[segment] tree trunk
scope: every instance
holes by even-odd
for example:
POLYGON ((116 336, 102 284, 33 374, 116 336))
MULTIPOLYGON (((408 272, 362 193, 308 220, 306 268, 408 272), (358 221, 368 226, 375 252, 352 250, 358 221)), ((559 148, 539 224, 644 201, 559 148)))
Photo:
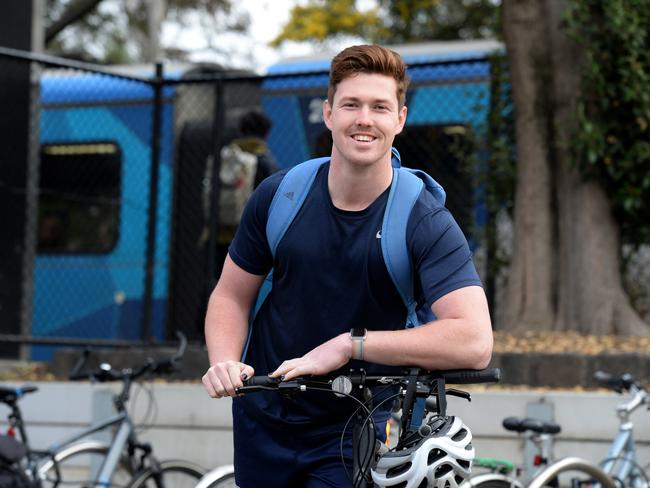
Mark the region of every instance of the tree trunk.
POLYGON ((594 334, 647 335, 650 329, 632 308, 622 286, 621 273, 619 228, 613 217, 610 204, 603 189, 596 180, 584 178, 577 169, 571 155, 571 136, 577 129, 576 108, 581 82, 581 66, 580 51, 576 43, 571 41, 562 26, 561 16, 566 7, 566 0, 546 0, 546 13, 553 68, 553 106, 556 141, 555 151, 557 168, 556 179, 558 209, 559 265, 558 307, 555 328, 562 330, 571 329, 594 334))
POLYGON ((620 264, 620 247, 619 230, 605 192, 596 180, 584 178, 574 164, 570 141, 576 129, 576 107, 581 80, 579 47, 569 39, 562 26, 561 16, 566 7, 566 0, 503 0, 503 20, 516 114, 517 164, 518 176, 515 202, 514 245, 506 302, 499 325, 508 330, 536 329, 574 330, 589 334, 649 335, 650 329, 632 308, 622 286, 620 264))
POLYGON ((548 125, 543 100, 549 63, 546 38, 541 19, 543 14, 539 0, 503 1, 503 18, 513 96, 516 109, 517 173, 514 218, 514 244, 508 286, 498 321, 504 328, 512 330, 521 329, 549 329, 553 323, 553 262, 551 196, 551 174, 548 162, 548 125))

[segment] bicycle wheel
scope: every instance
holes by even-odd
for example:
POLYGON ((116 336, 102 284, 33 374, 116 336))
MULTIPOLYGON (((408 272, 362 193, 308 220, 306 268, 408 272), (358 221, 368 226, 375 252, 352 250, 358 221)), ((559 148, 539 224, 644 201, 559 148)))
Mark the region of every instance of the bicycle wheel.
MULTIPOLYGON (((59 486, 70 488, 81 488, 91 486, 99 471, 110 448, 107 444, 93 441, 88 441, 69 446, 57 452, 53 461, 50 457, 38 468, 37 475, 43 488, 53 488, 59 486)), ((132 477, 132 473, 128 468, 126 463, 119 463, 111 479, 110 486, 116 488, 127 487, 132 477)))
POLYGON ((211 470, 204 475, 199 481, 195 488, 236 488, 234 469, 234 465, 222 465, 211 470))
POLYGON ((210 484, 207 488, 237 488, 234 472, 223 476, 210 484))
POLYGON ((523 488, 522 483, 515 479, 505 475, 496 473, 486 473, 473 476, 466 480, 461 484, 460 488, 523 488))
POLYGON ((528 488, 541 488, 549 485, 550 480, 557 479, 559 488, 570 487, 574 487, 589 488, 593 487, 604 488, 616 488, 615 482, 599 467, 579 458, 571 457, 558 460, 535 477, 528 486, 528 488))
POLYGON ((195 464, 186 461, 178 460, 168 460, 159 463, 160 467, 159 473, 150 467, 139 473, 133 479, 128 488, 194 488, 197 483, 205 473, 205 470, 195 464), (159 475, 160 483, 157 483, 156 479, 159 475))
POLYGON ((478 483, 473 483, 470 478, 467 486, 474 488, 511 488, 515 485, 506 481, 495 480, 482 482, 478 483))

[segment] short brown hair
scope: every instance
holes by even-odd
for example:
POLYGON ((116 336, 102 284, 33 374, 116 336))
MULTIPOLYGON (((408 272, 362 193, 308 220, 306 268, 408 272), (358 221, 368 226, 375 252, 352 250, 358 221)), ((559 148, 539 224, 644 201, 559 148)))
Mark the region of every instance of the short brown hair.
POLYGON ((397 82, 397 99, 400 108, 405 105, 406 91, 410 80, 406 73, 406 65, 399 54, 387 48, 375 44, 371 45, 359 45, 346 48, 334 57, 331 64, 328 91, 328 100, 331 106, 338 84, 346 78, 362 73, 375 73, 392 77, 397 82))

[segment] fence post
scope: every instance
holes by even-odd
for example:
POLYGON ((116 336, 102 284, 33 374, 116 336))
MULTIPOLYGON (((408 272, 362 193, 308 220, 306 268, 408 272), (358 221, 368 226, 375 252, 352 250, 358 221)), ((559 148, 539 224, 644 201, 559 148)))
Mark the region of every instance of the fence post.
POLYGON ((160 145, 162 125, 161 121, 163 108, 163 99, 164 75, 162 62, 156 62, 155 67, 155 76, 152 82, 154 91, 152 114, 151 163, 147 235, 144 294, 143 301, 143 310, 141 330, 141 337, 144 341, 153 339, 153 286, 155 267, 156 233, 157 221, 158 186, 160 157, 160 145))
POLYGON ((212 171, 210 212, 209 223, 209 239, 205 280, 206 292, 205 290, 206 305, 217 278, 216 271, 217 256, 216 255, 220 221, 219 220, 219 204, 221 185, 220 175, 221 161, 220 151, 223 144, 223 136, 225 128, 225 107, 223 98, 224 86, 224 82, 221 78, 216 81, 215 87, 214 104, 214 115, 212 129, 213 155, 212 161, 213 165, 212 171))
MULTIPOLYGON (((15 335, 31 332, 33 267, 36 244, 37 209, 36 204, 36 181, 38 177, 38 155, 39 149, 37 123, 38 84, 35 76, 36 65, 28 61, 3 56, 0 60, 0 81, 2 88, 0 95, 0 105, 3 115, 0 122, 0 220, 2 224, 2 238, 0 242, 0 312, 2 316, 0 332, 15 335)), ((13 0, 3 3, 3 14, 0 18, 0 46, 36 52, 42 51, 41 18, 44 11, 41 0, 13 0)), ((30 355, 26 346, 21 349, 14 344, 1 343, 0 348, 0 358, 26 358, 30 355)))

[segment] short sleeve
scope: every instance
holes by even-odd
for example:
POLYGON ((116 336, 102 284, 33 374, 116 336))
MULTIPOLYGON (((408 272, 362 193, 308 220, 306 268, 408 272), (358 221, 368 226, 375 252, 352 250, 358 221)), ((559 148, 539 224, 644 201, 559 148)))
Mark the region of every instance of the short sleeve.
POLYGON ((245 207, 238 227, 228 252, 232 260, 240 267, 251 274, 264 275, 270 271, 273 265, 273 257, 266 236, 266 224, 270 205, 276 190, 286 171, 281 171, 264 180, 251 196, 245 207))
POLYGON ((462 231, 447 209, 441 206, 424 212, 420 211, 410 223, 411 227, 411 236, 410 241, 414 267, 419 278, 419 298, 429 306, 444 295, 462 287, 475 285, 482 286, 472 259, 472 255, 465 237, 462 231))

